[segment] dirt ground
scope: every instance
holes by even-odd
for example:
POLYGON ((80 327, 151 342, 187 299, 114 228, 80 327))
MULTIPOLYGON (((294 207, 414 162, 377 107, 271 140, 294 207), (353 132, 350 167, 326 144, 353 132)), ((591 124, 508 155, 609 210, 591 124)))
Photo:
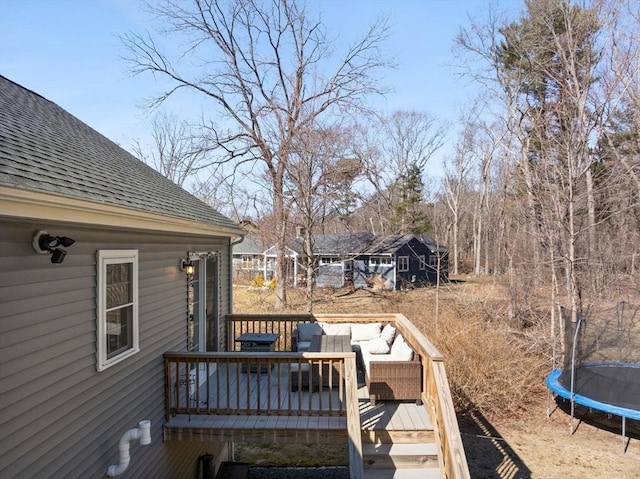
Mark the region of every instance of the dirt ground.
POLYGON ((546 418, 546 397, 536 401, 536 406, 518 418, 503 418, 490 421, 478 414, 459 417, 459 425, 472 479, 524 479, 529 478, 552 479, 585 479, 592 478, 623 479, 640 478, 640 424, 636 421, 627 421, 626 453, 622 453, 621 421, 619 417, 611 417, 582 409, 577 411, 576 417, 581 417, 585 420, 574 419, 575 434, 569 435, 570 415, 561 408, 568 405, 552 403, 552 415, 546 418))

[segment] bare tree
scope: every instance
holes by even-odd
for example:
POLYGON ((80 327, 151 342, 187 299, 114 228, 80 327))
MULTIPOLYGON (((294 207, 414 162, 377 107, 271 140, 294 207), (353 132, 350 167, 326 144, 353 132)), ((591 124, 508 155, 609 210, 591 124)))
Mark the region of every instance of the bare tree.
POLYGON ((344 195, 360 172, 360 162, 356 159, 345 158, 342 156, 348 148, 349 128, 339 125, 323 128, 316 128, 301 136, 297 140, 286 175, 286 195, 293 210, 292 217, 298 227, 306 261, 305 267, 308 311, 312 311, 316 266, 314 239, 315 233, 322 230, 321 226, 325 219, 336 210, 336 204, 342 202, 344 195))
POLYGON ((387 116, 378 117, 368 124, 360 125, 360 137, 357 148, 357 156, 363 161, 363 172, 372 191, 370 196, 362 195, 366 205, 360 213, 368 216, 362 225, 369 221, 370 230, 378 234, 387 234, 398 231, 392 212, 397 211, 401 202, 405 201, 410 181, 420 180, 423 185, 429 159, 442 147, 445 134, 445 127, 435 119, 424 112, 410 111, 396 111, 387 116))
POLYGON ((276 291, 277 307, 286 306, 285 244, 289 220, 284 196, 285 176, 297 138, 309 130, 320 118, 359 109, 368 95, 384 92, 379 82, 373 76, 378 69, 387 65, 378 48, 386 35, 387 28, 383 21, 378 21, 341 55, 336 53, 320 22, 312 20, 294 0, 241 0, 226 2, 211 0, 194 0, 185 3, 168 0, 151 7, 152 12, 165 23, 164 35, 175 35, 186 42, 173 58, 151 35, 130 34, 122 37, 128 52, 126 58, 134 74, 149 73, 163 77, 170 83, 170 87, 155 98, 152 103, 158 104, 180 91, 188 90, 209 101, 214 108, 208 125, 208 147, 222 153, 217 162, 231 162, 235 165, 252 164, 246 171, 266 174, 275 219, 278 281, 276 291), (219 125, 213 118, 224 121, 219 125))
POLYGON ((196 175, 198 171, 206 167, 206 151, 202 149, 194 136, 190 127, 186 122, 178 120, 175 115, 164 112, 156 115, 153 119, 151 125, 151 144, 143 145, 137 140, 133 147, 135 154, 146 163, 153 167, 164 176, 180 186, 184 185, 186 180, 196 175))
POLYGON ((473 177, 472 179, 473 170, 480 158, 478 158, 474 122, 467 116, 475 114, 469 111, 461 120, 463 127, 453 155, 444 165, 445 175, 442 184, 443 195, 452 216, 448 225, 449 236, 453 251, 450 257, 453 262, 453 274, 459 274, 460 268, 461 237, 460 230, 463 222, 466 218, 468 199, 472 189, 473 177))

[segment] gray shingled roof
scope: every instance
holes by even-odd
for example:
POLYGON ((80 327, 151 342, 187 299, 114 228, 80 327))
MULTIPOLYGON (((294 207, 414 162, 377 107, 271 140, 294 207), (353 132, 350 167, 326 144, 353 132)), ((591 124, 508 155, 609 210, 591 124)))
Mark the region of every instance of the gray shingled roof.
MULTIPOLYGON (((402 247, 414 239, 423 243, 433 252, 437 251, 446 252, 447 250, 445 246, 436 244, 433 239, 425 235, 418 236, 414 234, 377 236, 371 233, 362 232, 364 233, 346 233, 319 235, 314 235, 314 253, 317 255, 354 255, 358 254, 369 255, 394 254, 402 247)), ((296 238, 292 247, 295 251, 302 252, 302 239, 296 238)))
POLYGON ((247 235, 242 242, 233 246, 233 254, 258 255, 264 253, 268 249, 269 245, 266 245, 262 239, 254 235, 247 235))
POLYGON ((54 193, 79 199, 115 205, 241 231, 238 225, 206 204, 176 185, 120 147, 54 103, 0 75, 0 184, 31 190, 54 193))
MULTIPOLYGON (((368 247, 375 237, 372 233, 364 232, 357 232, 353 233, 342 233, 319 235, 313 235, 314 244, 313 247, 315 254, 322 255, 348 255, 360 253, 368 247)), ((296 238, 292 247, 295 251, 300 252, 304 251, 301 238, 296 238)))
POLYGON ((389 254, 394 253, 407 243, 411 241, 414 237, 411 233, 406 235, 399 235, 377 236, 373 242, 368 247, 364 253, 371 255, 382 254, 389 254))

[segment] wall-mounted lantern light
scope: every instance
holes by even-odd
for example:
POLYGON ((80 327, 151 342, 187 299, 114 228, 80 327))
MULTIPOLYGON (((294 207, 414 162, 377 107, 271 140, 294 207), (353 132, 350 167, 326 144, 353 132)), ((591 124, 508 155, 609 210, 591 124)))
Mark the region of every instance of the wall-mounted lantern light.
POLYGON ((36 252, 43 254, 47 253, 51 254, 51 263, 58 264, 63 262, 67 252, 63 247, 68 247, 74 244, 74 240, 70 238, 62 236, 55 236, 49 235, 47 231, 40 230, 36 232, 33 238, 32 246, 36 252))
POLYGON ((180 268, 187 276, 191 276, 194 274, 195 270, 195 266, 189 260, 183 259, 180 262, 180 268))

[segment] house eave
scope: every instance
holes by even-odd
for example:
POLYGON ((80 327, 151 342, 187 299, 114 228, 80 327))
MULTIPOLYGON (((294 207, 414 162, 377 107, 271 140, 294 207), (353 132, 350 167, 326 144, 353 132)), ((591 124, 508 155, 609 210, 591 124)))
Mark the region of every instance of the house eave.
POLYGON ((0 185, 0 201, 2 208, 0 215, 6 218, 42 221, 53 221, 64 223, 122 229, 210 236, 224 236, 233 237, 244 236, 247 232, 241 229, 206 223, 129 208, 84 200, 34 190, 22 189, 0 185))

